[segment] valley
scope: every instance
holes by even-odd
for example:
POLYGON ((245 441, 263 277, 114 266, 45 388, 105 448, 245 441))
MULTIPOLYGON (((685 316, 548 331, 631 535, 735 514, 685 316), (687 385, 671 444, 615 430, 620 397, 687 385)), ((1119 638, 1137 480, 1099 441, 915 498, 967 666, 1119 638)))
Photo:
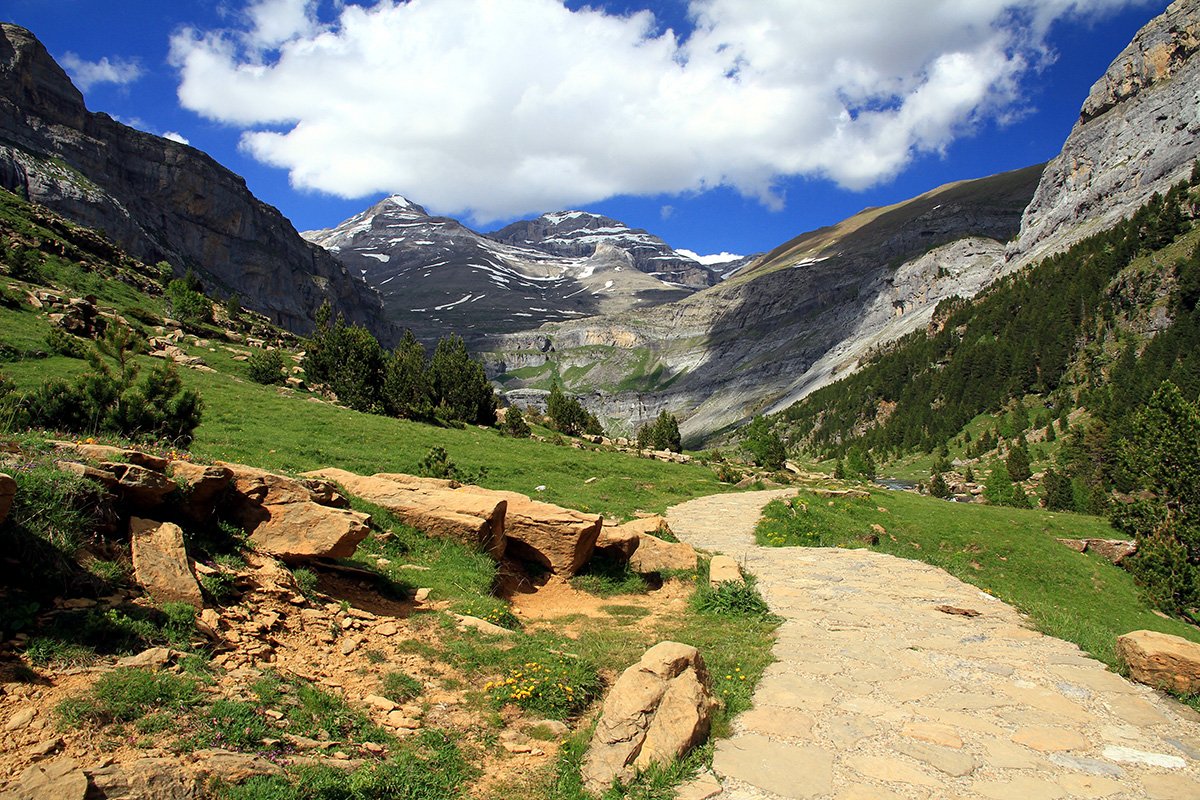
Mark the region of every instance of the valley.
MULTIPOLYGON (((1178 0, 1147 22, 1093 84, 1064 143, 1046 163, 947 183, 794 236, 759 254, 708 258, 585 205, 484 224, 396 187, 342 221, 304 231, 251 192, 247 180, 175 135, 156 136, 87 106, 77 55, 57 59, 29 29, 0 22, 0 800, 633 800, 1092 797, 1173 800, 1200 796, 1200 82, 1200 1, 1178 0)), ((339 40, 331 21, 292 31, 263 3, 253 31, 209 39, 252 59, 234 78, 261 76, 339 40)), ((293 135, 279 119, 241 138, 241 152, 293 135)), ((649 197, 665 229, 684 196, 649 197)), ((893 110, 869 97, 844 122, 893 110)), ((752 83, 749 61, 724 76, 752 83)))

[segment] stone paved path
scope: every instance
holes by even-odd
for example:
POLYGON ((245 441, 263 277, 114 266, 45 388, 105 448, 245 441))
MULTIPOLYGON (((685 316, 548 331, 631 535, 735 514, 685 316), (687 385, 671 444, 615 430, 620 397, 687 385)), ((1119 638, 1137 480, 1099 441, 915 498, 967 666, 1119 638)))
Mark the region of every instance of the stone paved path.
POLYGON ((754 707, 734 721, 734 736, 718 743, 713 766, 729 799, 832 798, 839 800, 914 798, 1037 800, 1044 798, 1107 798, 1137 800, 1200 800, 1200 715, 1114 674, 1070 644, 1032 631, 1015 609, 931 566, 865 550, 763 548, 753 545, 753 529, 762 506, 787 490, 706 497, 670 509, 668 519, 674 534, 700 548, 729 554, 755 575, 772 609, 785 618, 773 652, 778 662, 769 667, 754 696, 754 707), (937 611, 939 604, 977 610, 981 616, 970 618, 937 611))

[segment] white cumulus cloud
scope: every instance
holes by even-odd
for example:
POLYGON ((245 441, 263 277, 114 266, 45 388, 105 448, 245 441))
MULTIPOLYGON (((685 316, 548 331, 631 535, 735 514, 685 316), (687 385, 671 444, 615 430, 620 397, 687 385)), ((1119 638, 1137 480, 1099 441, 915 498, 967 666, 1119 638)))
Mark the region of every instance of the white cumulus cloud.
POLYGON ((664 32, 650 10, 619 15, 591 6, 572 11, 559 0, 375 0, 360 5, 336 3, 323 18, 316 0, 258 0, 245 6, 242 29, 183 30, 171 39, 171 59, 180 72, 179 101, 207 118, 242 127, 242 148, 259 161, 288 170, 293 185, 346 197, 399 191, 442 213, 469 214, 480 222, 600 201, 618 195, 672 195, 728 186, 773 208, 783 205, 777 182, 789 176, 823 177, 857 190, 889 179, 921 153, 937 153, 984 121, 1002 121, 1021 111, 1021 87, 1049 57, 1045 38, 1050 25, 1065 17, 1084 18, 1146 1, 1140 0, 689 0, 690 29, 664 32))
POLYGON ((186 137, 179 133, 174 131, 168 131, 162 134, 162 138, 163 138, 185 145, 190 145, 190 141, 186 137))
POLYGON ((139 79, 144 73, 137 61, 132 59, 114 58, 103 57, 96 61, 88 61, 73 52, 66 52, 58 61, 70 76, 77 88, 85 92, 97 84, 108 83, 119 85, 127 85, 139 79))

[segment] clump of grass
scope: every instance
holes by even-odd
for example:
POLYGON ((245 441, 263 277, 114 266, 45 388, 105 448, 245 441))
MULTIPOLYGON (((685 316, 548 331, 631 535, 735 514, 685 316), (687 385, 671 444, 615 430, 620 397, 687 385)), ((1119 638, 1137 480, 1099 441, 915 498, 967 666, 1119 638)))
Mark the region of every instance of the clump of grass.
POLYGON ((571 585, 578 590, 602 597, 610 597, 631 594, 644 594, 651 588, 644 577, 631 569, 627 561, 606 557, 602 555, 594 555, 579 573, 570 579, 571 585))
POLYGON ((99 726, 115 723, 136 721, 152 711, 173 714, 179 714, 200 701, 195 681, 166 672, 155 672, 144 669, 118 669, 99 678, 84 696, 65 699, 54 710, 63 727, 73 727, 85 724, 99 726))
POLYGON ((299 590, 304 597, 311 599, 316 595, 319 579, 315 572, 306 567, 300 567, 293 570, 293 576, 299 590))
POLYGON ((198 714, 195 722, 196 732, 183 743, 184 749, 194 749, 215 747, 245 752, 264 750, 263 739, 279 734, 279 730, 271 727, 262 711, 262 706, 249 702, 221 698, 198 714))
POLYGON ((420 681, 401 671, 393 671, 384 675, 382 682, 382 696, 397 703, 405 703, 423 694, 424 686, 420 681))
POLYGON ((529 661, 508 670, 504 675, 485 684, 484 689, 496 705, 512 704, 524 709, 556 719, 564 719, 578 714, 598 695, 600 687, 594 668, 578 659, 559 658, 529 661))
POLYGON ((323 766, 302 766, 290 768, 284 775, 252 778, 238 786, 222 784, 215 787, 216 796, 222 800, 315 800, 319 798, 357 800, 457 800, 465 795, 478 771, 468 761, 452 737, 442 731, 428 730, 406 743, 386 761, 365 765, 351 772, 323 766))
POLYGON ((694 610, 705 615, 735 618, 750 618, 764 620, 776 619, 758 590, 755 578, 747 573, 742 582, 733 581, 723 582, 714 587, 708 582, 707 565, 702 569, 697 588, 691 598, 691 604, 694 610))
POLYGON ((95 608, 60 614, 31 640, 25 651, 26 657, 36 666, 71 667, 94 662, 99 655, 129 655, 153 646, 169 646, 179 649, 189 649, 195 633, 195 608, 185 603, 165 603, 161 609, 150 609, 134 606, 102 610, 95 608))

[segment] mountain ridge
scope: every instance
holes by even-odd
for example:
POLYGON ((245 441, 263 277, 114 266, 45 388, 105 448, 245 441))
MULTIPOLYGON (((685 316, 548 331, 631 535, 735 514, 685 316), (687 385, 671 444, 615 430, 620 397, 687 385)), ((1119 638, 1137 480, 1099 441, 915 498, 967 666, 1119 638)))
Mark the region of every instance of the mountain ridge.
POLYGON ((296 332, 307 332, 319 307, 326 301, 349 321, 365 324, 386 340, 392 338, 390 328, 382 321, 380 299, 362 281, 356 280, 328 253, 303 241, 282 213, 255 197, 242 179, 200 150, 125 126, 102 112, 89 112, 81 94, 31 31, 4 22, 0 27, 0 185, 44 205, 85 226, 97 228, 137 258, 151 263, 166 260, 180 276, 190 268, 220 294, 238 294, 240 302, 296 332))
POLYGON ((332 228, 303 232, 305 238, 330 250, 349 269, 357 273, 380 293, 391 321, 429 343, 452 329, 472 341, 494 334, 533 329, 544 323, 656 305, 685 296, 718 280, 712 271, 674 251, 659 238, 604 216, 582 211, 552 212, 484 235, 453 218, 434 215, 407 198, 394 194, 332 228))

